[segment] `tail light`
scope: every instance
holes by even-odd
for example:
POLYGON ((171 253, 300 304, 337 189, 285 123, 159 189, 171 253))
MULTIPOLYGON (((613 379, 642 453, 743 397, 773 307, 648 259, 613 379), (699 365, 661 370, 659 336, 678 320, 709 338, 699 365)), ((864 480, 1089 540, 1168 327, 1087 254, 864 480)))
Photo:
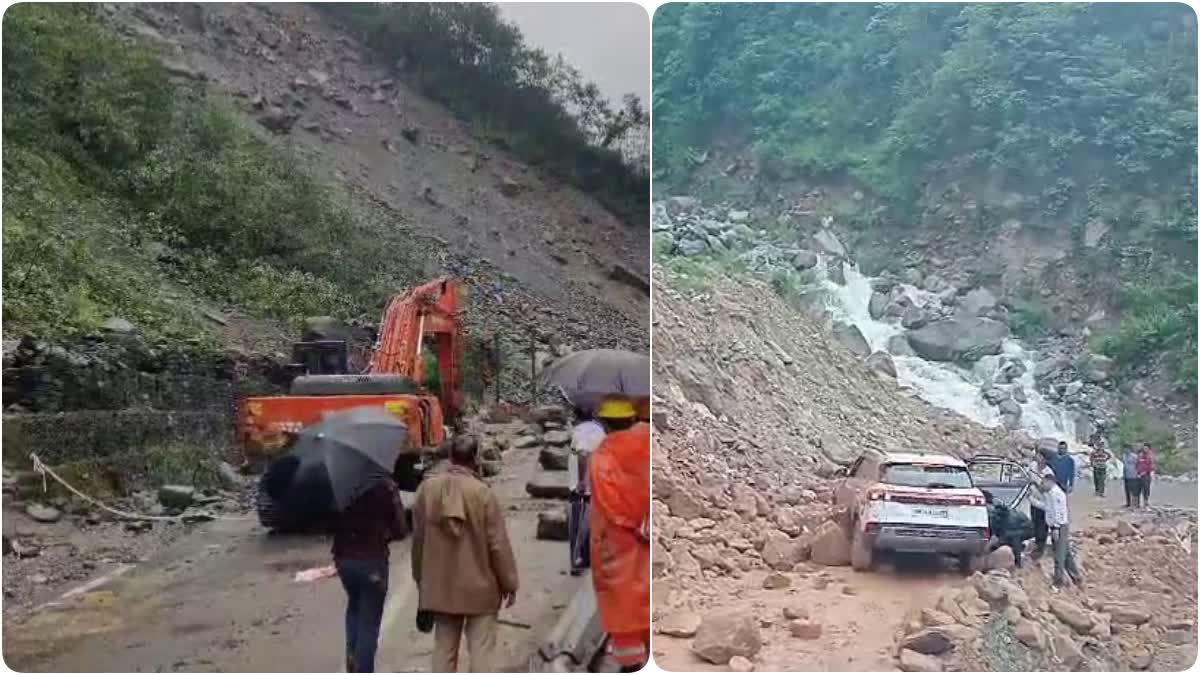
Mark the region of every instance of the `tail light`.
POLYGON ((991 533, 989 527, 981 528, 982 536, 986 540, 991 538, 991 533))
POLYGON ((881 528, 880 524, 876 522, 867 522, 864 526, 863 531, 867 534, 873 534, 879 532, 881 528))
POLYGON ((878 489, 870 489, 867 494, 868 500, 873 501, 890 501, 892 496, 885 491, 878 489))

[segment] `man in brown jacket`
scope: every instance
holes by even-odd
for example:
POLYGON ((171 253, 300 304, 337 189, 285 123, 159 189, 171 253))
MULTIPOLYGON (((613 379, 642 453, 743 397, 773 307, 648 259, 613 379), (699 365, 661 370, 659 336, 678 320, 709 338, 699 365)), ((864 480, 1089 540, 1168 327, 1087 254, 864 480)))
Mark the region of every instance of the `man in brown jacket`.
POLYGON ((434 613, 435 642, 432 660, 432 672, 457 672, 460 641, 465 632, 470 672, 488 672, 496 669, 491 660, 496 641, 498 612, 502 603, 507 607, 513 604, 518 586, 517 568, 499 502, 490 489, 477 475, 475 469, 477 443, 472 436, 461 436, 451 444, 449 466, 424 480, 417 491, 413 508, 413 535, 412 554, 413 576, 419 590, 419 609, 434 613))

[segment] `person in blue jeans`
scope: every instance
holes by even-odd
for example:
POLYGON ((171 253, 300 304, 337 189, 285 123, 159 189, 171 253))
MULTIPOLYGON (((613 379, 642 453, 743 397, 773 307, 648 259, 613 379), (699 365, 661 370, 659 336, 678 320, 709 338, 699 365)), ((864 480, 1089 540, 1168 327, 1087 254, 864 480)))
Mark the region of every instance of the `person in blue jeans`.
POLYGON ((348 508, 339 514, 335 524, 332 552, 336 569, 347 596, 345 620, 347 672, 374 672, 374 663, 389 578, 389 542, 407 537, 408 529, 404 508, 397 487, 391 477, 385 477, 355 500, 348 508))

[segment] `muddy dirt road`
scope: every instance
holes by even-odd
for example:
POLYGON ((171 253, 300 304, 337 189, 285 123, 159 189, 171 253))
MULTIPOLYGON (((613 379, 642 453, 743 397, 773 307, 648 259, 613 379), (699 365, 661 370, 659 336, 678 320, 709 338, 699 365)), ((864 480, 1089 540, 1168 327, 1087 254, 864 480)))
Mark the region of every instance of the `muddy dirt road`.
MULTIPOLYGON (((343 670, 343 593, 336 576, 307 583, 292 580, 297 571, 330 564, 329 543, 324 537, 269 537, 255 521, 209 523, 140 564, 98 569, 94 583, 56 606, 5 619, 3 642, 5 663, 12 669, 24 671, 92 672, 99 671, 169 672, 203 671, 324 672, 343 670)), ((502 612, 500 629, 496 669, 527 670, 527 659, 579 584, 566 573, 565 543, 535 540, 536 513, 554 503, 527 498, 523 486, 536 467, 536 449, 507 451, 503 474, 490 481, 507 507, 509 529, 518 558, 521 586, 515 606, 502 612)), ((390 585, 376 666, 379 671, 428 671, 433 637, 415 630, 416 591, 411 579, 408 541, 392 544, 390 585)))

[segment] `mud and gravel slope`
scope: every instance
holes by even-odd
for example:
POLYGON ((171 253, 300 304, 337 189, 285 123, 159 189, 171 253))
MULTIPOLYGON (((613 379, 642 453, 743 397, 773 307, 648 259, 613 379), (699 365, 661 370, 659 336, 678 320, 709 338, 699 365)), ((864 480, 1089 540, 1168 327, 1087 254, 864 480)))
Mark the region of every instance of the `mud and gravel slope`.
POLYGON ((412 234, 412 250, 420 251, 427 276, 440 273, 458 274, 483 289, 481 301, 515 324, 534 324, 568 335, 567 340, 646 344, 646 289, 613 267, 644 277, 649 266, 647 228, 621 222, 593 198, 489 144, 446 109, 415 92, 394 69, 372 63, 370 55, 313 6, 293 4, 136 4, 105 4, 102 14, 122 33, 157 48, 178 83, 210 98, 227 98, 257 124, 264 136, 294 152, 313 172, 345 185, 364 206, 375 209, 399 231, 412 234))

